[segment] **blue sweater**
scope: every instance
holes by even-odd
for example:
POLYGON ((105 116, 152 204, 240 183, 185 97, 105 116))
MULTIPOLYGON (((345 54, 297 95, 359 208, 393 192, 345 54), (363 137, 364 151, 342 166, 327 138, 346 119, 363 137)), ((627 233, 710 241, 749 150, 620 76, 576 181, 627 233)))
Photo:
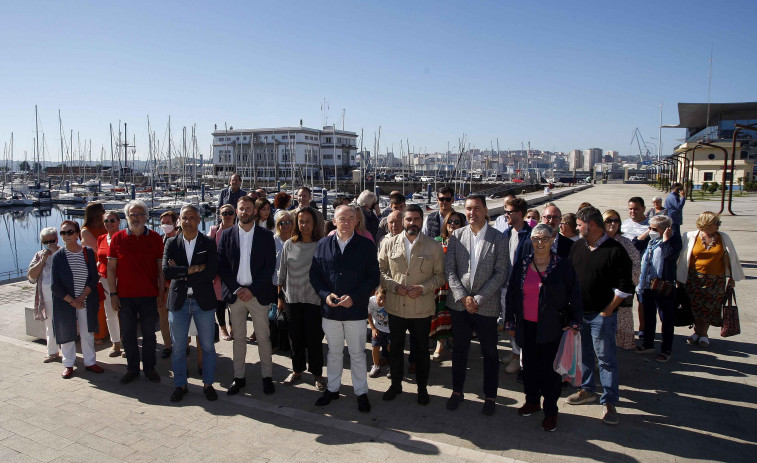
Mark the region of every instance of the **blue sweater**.
POLYGON ((370 240, 355 233, 342 254, 337 241, 337 235, 327 236, 318 242, 310 270, 310 280, 313 287, 319 295, 322 301, 321 310, 323 318, 340 321, 355 320, 365 320, 368 315, 368 303, 370 295, 380 284, 380 274, 376 247, 370 240), (349 295, 353 302, 352 308, 330 307, 324 302, 331 292, 338 296, 349 295))

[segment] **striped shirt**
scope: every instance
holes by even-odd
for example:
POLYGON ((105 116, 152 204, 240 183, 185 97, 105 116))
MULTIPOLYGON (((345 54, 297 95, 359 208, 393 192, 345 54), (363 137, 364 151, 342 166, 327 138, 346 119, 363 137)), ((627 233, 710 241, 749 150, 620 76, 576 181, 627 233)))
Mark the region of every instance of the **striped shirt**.
POLYGON ((83 251, 76 252, 72 252, 67 249, 65 251, 69 266, 72 272, 74 284, 74 290, 75 294, 72 296, 75 298, 81 295, 85 288, 88 277, 88 270, 83 251))

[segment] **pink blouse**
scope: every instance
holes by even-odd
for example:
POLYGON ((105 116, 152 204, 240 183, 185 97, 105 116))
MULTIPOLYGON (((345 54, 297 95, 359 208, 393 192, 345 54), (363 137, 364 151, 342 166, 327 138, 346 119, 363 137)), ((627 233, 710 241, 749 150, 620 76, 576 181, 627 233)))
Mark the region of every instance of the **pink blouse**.
POLYGON ((539 293, 541 285, 541 280, 537 272, 529 265, 523 288, 523 305, 524 319, 533 322, 538 322, 538 309, 539 293))

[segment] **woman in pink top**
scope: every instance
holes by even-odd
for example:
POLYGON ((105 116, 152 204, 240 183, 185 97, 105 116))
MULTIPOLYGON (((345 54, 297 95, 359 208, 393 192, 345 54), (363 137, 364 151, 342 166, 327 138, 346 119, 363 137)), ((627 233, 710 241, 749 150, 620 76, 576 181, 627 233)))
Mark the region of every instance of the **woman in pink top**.
MULTIPOLYGON (((224 340, 229 341, 233 340, 233 336, 231 333, 231 324, 227 331, 226 322, 226 303, 223 301, 221 283, 220 279, 217 275, 213 282, 216 298, 218 302, 216 313, 221 335, 224 340)), ((209 237, 215 240, 217 246, 220 241, 222 231, 232 227, 235 223, 236 213, 233 205, 227 204, 220 208, 219 213, 221 221, 219 225, 212 226, 210 230, 209 237)))
POLYGON ((580 287, 572 264, 566 259, 562 259, 550 250, 555 237, 553 229, 548 224, 539 224, 532 230, 530 238, 535 252, 514 265, 506 297, 505 328, 521 347, 524 374, 525 404, 517 411, 520 416, 529 416, 541 409, 540 400, 543 396, 544 412, 543 429, 550 432, 556 429, 558 408, 557 403, 561 390, 561 378, 552 368, 564 330, 571 329, 578 331, 582 321, 582 305, 580 287))

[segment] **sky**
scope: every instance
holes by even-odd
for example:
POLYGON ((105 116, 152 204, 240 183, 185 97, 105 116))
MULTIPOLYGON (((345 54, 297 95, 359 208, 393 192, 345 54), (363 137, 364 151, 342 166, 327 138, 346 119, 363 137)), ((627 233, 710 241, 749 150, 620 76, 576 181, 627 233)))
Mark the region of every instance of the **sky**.
MULTIPOLYGON (((181 128, 195 126, 200 150, 208 158, 214 126, 242 128, 293 126, 322 127, 322 101, 328 101, 328 122, 344 128, 364 135, 364 146, 371 151, 381 126, 381 152, 409 143, 414 152, 456 151, 461 137, 473 148, 518 149, 530 142, 532 149, 563 151, 595 147, 638 155, 630 140, 636 127, 656 153, 661 102, 663 124, 678 124, 678 102, 707 102, 711 51, 712 60, 711 102, 756 101, 757 31, 752 24, 757 8, 755 1, 710 2, 698 1, 571 2, 475 1, 254 1, 68 2, 29 0, 4 4, 0 41, 0 142, 7 146, 14 133, 14 160, 33 157, 36 104, 49 159, 60 159, 59 110, 66 139, 73 133, 74 148, 90 140, 95 159, 103 149, 110 156, 110 127, 126 122, 142 159, 148 154, 148 121, 165 147, 169 115, 175 144, 180 145, 181 128)), ((663 154, 669 154, 685 134, 682 129, 662 129, 663 154)))

